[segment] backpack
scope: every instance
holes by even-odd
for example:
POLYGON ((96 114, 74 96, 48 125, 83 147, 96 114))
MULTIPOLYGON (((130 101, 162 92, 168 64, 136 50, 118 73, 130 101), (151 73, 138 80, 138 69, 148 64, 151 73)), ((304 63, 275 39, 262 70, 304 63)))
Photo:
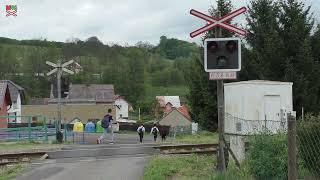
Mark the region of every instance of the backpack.
POLYGON ((139 134, 143 134, 143 131, 141 127, 139 130, 139 134))
POLYGON ((101 122, 101 126, 104 128, 108 128, 110 124, 110 116, 109 115, 105 115, 101 122))
POLYGON ((155 136, 157 134, 157 130, 154 128, 152 131, 152 132, 155 136))

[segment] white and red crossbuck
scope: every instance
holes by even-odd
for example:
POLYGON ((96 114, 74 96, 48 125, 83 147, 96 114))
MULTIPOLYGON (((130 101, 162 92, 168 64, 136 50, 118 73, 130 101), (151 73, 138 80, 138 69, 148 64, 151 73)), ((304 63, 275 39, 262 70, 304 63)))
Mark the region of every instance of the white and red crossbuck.
POLYGON ((194 9, 190 10, 190 14, 205 20, 209 23, 207 25, 190 33, 190 35, 192 38, 199 35, 200 34, 210 30, 216 27, 221 27, 228 30, 228 31, 236 33, 241 35, 244 36, 246 35, 246 31, 244 30, 227 23, 229 21, 233 18, 247 11, 245 7, 243 7, 230 13, 220 18, 215 18, 202 13, 195 10, 194 9))

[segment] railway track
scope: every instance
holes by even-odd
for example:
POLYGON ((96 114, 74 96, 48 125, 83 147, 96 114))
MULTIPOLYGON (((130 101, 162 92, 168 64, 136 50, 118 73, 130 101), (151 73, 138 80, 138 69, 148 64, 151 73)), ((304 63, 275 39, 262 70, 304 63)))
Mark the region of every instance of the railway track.
POLYGON ((183 144, 179 145, 163 145, 155 147, 156 149, 160 150, 160 153, 165 154, 216 154, 218 146, 218 144, 183 144))
POLYGON ((28 152, 24 153, 18 153, 4 154, 0 154, 0 166, 2 166, 10 164, 23 163, 27 163, 31 162, 31 160, 39 159, 45 156, 46 152, 28 152))

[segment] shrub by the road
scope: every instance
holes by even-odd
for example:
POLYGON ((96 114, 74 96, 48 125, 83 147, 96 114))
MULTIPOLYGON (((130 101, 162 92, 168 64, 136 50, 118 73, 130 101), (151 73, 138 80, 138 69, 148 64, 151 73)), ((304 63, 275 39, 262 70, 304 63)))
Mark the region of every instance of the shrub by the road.
POLYGON ((316 116, 308 115, 305 119, 305 121, 298 123, 297 130, 297 140, 300 159, 302 162, 303 167, 309 170, 310 172, 319 177, 320 175, 320 148, 319 144, 320 140, 320 115, 316 116))
POLYGON ((250 146, 248 156, 248 161, 249 169, 252 175, 257 179, 286 179, 287 175, 287 159, 288 155, 287 150, 287 139, 285 134, 277 134, 261 133, 263 134, 256 135, 250 138, 250 146))

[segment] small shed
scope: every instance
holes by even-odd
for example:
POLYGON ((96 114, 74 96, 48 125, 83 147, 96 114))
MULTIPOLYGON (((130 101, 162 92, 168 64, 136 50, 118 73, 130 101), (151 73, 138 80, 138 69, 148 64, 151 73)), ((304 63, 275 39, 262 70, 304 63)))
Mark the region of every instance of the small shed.
POLYGON ((266 129, 274 134, 280 131, 286 130, 287 124, 286 113, 292 112, 293 108, 292 88, 293 82, 287 82, 269 81, 261 80, 253 80, 251 81, 244 81, 224 84, 225 114, 225 132, 230 138, 230 146, 239 160, 244 159, 245 149, 244 145, 245 143, 245 136, 258 133, 266 129))

